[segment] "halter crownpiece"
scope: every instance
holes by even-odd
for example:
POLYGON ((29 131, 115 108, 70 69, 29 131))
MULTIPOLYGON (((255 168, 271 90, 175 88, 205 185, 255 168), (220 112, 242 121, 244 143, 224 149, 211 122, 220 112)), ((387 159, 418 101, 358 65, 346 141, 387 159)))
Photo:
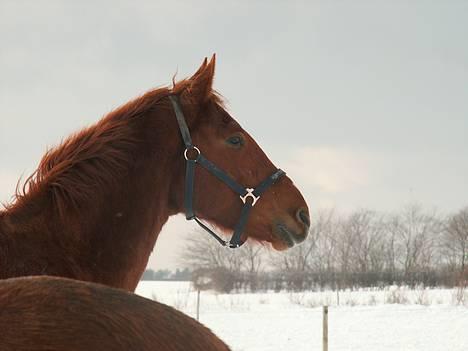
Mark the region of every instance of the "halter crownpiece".
POLYGON ((184 155, 186 162, 185 193, 184 202, 187 220, 193 219, 205 230, 210 234, 222 245, 231 248, 237 248, 243 245, 245 241, 241 241, 241 236, 247 221, 250 211, 255 205, 263 193, 281 177, 286 174, 283 170, 279 169, 260 183, 256 188, 246 188, 240 185, 222 170, 210 161, 204 157, 199 148, 192 144, 190 132, 186 123, 178 97, 175 95, 168 95, 172 104, 182 137, 185 146, 184 155), (220 180, 238 194, 243 204, 239 220, 236 225, 230 241, 225 241, 202 222, 196 215, 193 208, 194 178, 196 164, 199 164, 220 180), (196 152, 193 159, 188 154, 192 149, 196 152))

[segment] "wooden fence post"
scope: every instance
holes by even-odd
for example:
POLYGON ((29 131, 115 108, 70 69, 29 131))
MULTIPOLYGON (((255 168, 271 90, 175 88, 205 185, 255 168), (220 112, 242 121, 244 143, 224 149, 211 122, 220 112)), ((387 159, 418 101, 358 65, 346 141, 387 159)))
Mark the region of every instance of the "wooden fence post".
POLYGON ((197 299, 196 314, 196 318, 198 322, 199 320, 199 315, 200 299, 200 289, 198 289, 197 292, 197 299))
POLYGON ((323 351, 328 351, 328 306, 323 306, 323 351))

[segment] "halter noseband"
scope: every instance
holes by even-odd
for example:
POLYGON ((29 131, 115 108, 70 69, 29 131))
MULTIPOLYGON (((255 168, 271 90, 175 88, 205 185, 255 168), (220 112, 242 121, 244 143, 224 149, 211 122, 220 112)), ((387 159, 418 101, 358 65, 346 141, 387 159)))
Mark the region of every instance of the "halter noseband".
POLYGON ((185 147, 184 156, 186 163, 185 190, 184 202, 186 213, 186 219, 189 220, 193 219, 222 245, 231 248, 237 248, 245 244, 241 239, 241 235, 246 224, 250 211, 260 198, 263 193, 281 177, 286 174, 283 170, 279 169, 260 183, 256 188, 246 188, 240 185, 222 170, 203 156, 200 150, 192 144, 191 135, 186 123, 178 97, 175 95, 168 95, 172 104, 185 147), (225 241, 208 227, 196 216, 193 208, 194 174, 196 164, 199 164, 237 193, 244 204, 241 211, 240 218, 236 225, 230 241, 225 241), (196 153, 195 159, 189 158, 188 152, 192 150, 196 153))

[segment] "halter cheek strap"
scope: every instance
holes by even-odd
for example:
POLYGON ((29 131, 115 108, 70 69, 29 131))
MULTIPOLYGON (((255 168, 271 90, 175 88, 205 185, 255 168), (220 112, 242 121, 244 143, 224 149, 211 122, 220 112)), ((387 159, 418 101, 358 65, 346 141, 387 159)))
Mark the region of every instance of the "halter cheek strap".
POLYGON ((256 188, 246 188, 240 185, 225 172, 219 168, 213 163, 203 156, 200 150, 192 144, 190 132, 186 123, 178 97, 170 94, 169 98, 172 104, 185 147, 184 154, 186 161, 185 191, 184 202, 186 217, 187 221, 193 219, 205 230, 210 234, 222 245, 231 248, 238 248, 244 244, 241 237, 249 216, 251 210, 260 198, 262 194, 280 178, 286 173, 279 169, 260 183, 256 188), (193 208, 194 181, 195 167, 198 163, 200 165, 239 195, 240 200, 244 203, 241 212, 240 217, 235 227, 230 241, 225 241, 208 227, 197 217, 193 208), (190 152, 194 158, 189 157, 190 152))

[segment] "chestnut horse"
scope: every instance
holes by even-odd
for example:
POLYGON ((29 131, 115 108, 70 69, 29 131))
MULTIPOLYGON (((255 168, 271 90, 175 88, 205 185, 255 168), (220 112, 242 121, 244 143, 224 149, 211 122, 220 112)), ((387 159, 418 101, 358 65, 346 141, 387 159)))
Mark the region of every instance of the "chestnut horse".
POLYGON ((60 351, 105 350, 114 351, 143 350, 172 351, 228 351, 229 347, 204 326, 195 320, 172 308, 125 291, 97 284, 56 277, 41 276, 6 279, 0 282, 0 350, 5 351, 32 351, 37 350, 60 351))
MULTIPOLYGON (((167 87, 153 90, 111 112, 94 125, 84 129, 68 138, 59 146, 46 153, 35 172, 16 193, 15 200, 0 213, 0 279, 31 275, 53 275, 100 283, 133 291, 137 285, 162 227, 170 216, 184 212, 184 189, 186 169, 184 154, 186 147, 181 137, 179 118, 182 113, 193 142, 206 158, 223 170, 226 175, 240 184, 253 188, 278 171, 251 136, 226 112, 220 96, 212 88, 215 66, 215 55, 209 62, 205 61, 193 76, 167 87), (179 105, 173 105, 175 96, 179 105)), ((305 240, 309 225, 308 209, 302 195, 287 176, 282 176, 262 194, 262 198, 253 208, 242 235, 243 242, 248 238, 263 242, 269 242, 276 250, 283 250, 305 240)), ((197 216, 225 231, 233 231, 243 208, 238 194, 202 166, 194 169, 193 208, 197 216)))

